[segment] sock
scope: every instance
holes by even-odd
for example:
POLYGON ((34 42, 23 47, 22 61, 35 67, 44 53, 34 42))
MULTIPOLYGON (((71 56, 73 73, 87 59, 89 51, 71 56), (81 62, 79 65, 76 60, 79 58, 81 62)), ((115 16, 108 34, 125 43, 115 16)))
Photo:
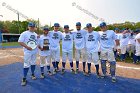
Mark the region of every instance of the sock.
POLYGON ((70 67, 73 68, 73 62, 70 62, 70 67))
POLYGON ((59 63, 60 62, 56 61, 56 67, 58 68, 60 67, 58 67, 59 63))
POLYGON ((56 62, 52 62, 54 68, 56 68, 56 62))
POLYGON ((50 71, 50 65, 48 65, 47 68, 48 71, 50 71))
POLYGON ((65 62, 62 62, 62 66, 64 70, 65 68, 65 62))
POLYGON ((44 73, 44 67, 40 67, 41 69, 41 73, 44 73))
POLYGON ((91 63, 86 64, 88 65, 88 71, 92 72, 91 71, 91 63))
POLYGON ((117 58, 117 51, 114 51, 115 58, 117 58))
POLYGON ((96 73, 99 74, 99 64, 94 66, 96 67, 96 73))
POLYGON ((116 61, 112 61, 111 63, 110 61, 110 72, 112 77, 115 76, 116 66, 116 61))
POLYGON ((85 71, 86 62, 83 62, 83 71, 85 71))
POLYGON ((140 61, 140 56, 137 56, 139 63, 140 61))
POLYGON ((79 61, 76 61, 76 68, 79 68, 79 61))
POLYGON ((133 55, 133 60, 135 64, 138 58, 136 55, 133 55))
POLYGON ((26 78, 29 68, 23 68, 24 79, 25 78, 26 78))
POLYGON ((34 75, 35 67, 35 65, 31 65, 31 69, 32 75, 34 75))
POLYGON ((105 76, 106 74, 106 60, 101 60, 101 64, 102 72, 105 76))

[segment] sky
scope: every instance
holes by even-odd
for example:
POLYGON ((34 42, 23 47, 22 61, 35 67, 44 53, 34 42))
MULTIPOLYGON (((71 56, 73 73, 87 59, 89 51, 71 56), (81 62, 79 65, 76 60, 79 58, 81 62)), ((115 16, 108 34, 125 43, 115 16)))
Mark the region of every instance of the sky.
MULTIPOLYGON (((77 22, 81 22, 83 27, 85 27, 87 23, 92 23, 94 27, 95 26, 97 26, 102 22, 98 19, 102 18, 106 22, 109 24, 116 23, 121 23, 127 21, 136 22, 140 21, 140 11, 139 13, 140 5, 140 0, 0 0, 0 15, 4 15, 2 16, 4 17, 0 16, 0 20, 17 20, 17 14, 7 8, 7 6, 9 6, 23 14, 29 18, 35 19, 36 20, 39 18, 41 25, 46 25, 44 24, 52 25, 56 22, 60 23, 61 27, 62 26, 67 24, 71 26, 69 27, 75 29, 75 23, 77 22), (97 19, 96 19, 90 15, 85 13, 83 10, 89 11, 87 12, 94 15, 99 18, 97 19), (78 8, 79 6, 80 8, 80 9, 78 8)), ((26 19, 20 16, 20 20, 26 20, 26 19)))

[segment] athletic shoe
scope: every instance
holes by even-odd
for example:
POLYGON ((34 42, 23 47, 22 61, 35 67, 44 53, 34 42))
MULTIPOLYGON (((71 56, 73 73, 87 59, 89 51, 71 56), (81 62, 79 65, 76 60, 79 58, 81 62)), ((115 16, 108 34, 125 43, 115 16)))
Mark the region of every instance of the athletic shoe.
POLYGON ((58 72, 60 71, 58 66, 56 69, 57 73, 58 72))
POLYGON ((52 74, 52 72, 51 71, 47 71, 47 74, 51 76, 52 74))
POLYGON ((116 77, 112 77, 112 82, 115 83, 116 81, 116 77))
POLYGON ((102 76, 101 74, 101 77, 102 79, 106 77, 107 76, 103 74, 102 76))
POLYGON ((86 77, 87 74, 85 70, 83 70, 83 75, 85 75, 86 77))
POLYGON ((101 77, 99 73, 96 74, 98 79, 99 78, 101 77))
POLYGON ((77 68, 75 72, 75 74, 79 73, 79 69, 77 68))
POLYGON ((44 79, 45 77, 44 73, 42 73, 40 77, 40 78, 44 79))
POLYGON ((22 86, 26 86, 27 82, 26 78, 23 78, 21 84, 22 86))
POLYGON ((53 71, 53 74, 56 74, 57 72, 57 70, 55 68, 53 71))
POLYGON ((90 76, 91 75, 91 71, 88 71, 87 74, 87 76, 90 76))
POLYGON ((74 69, 71 69, 71 71, 74 75, 75 72, 74 69))
POLYGON ((34 74, 32 74, 31 77, 32 80, 36 80, 36 78, 34 74))
POLYGON ((65 69, 62 69, 61 75, 62 74, 64 74, 65 73, 65 69))

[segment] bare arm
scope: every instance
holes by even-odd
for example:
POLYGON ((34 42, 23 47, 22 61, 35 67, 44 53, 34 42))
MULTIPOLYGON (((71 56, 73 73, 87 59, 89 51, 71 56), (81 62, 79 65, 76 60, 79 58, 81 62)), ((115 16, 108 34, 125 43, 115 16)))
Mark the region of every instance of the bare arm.
POLYGON ((119 40, 115 40, 117 46, 121 45, 120 44, 119 40))
POLYGON ((140 39, 138 39, 137 40, 140 44, 140 39))
POLYGON ((25 43, 21 42, 19 42, 19 44, 29 50, 32 50, 32 48, 27 46, 25 43))

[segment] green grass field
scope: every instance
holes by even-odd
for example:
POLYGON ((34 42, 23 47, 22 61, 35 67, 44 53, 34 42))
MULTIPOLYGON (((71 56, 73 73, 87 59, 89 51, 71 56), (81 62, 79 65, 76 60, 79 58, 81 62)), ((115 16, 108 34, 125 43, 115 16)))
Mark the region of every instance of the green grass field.
POLYGON ((2 43, 2 46, 20 46, 18 42, 8 42, 6 43, 2 43))

